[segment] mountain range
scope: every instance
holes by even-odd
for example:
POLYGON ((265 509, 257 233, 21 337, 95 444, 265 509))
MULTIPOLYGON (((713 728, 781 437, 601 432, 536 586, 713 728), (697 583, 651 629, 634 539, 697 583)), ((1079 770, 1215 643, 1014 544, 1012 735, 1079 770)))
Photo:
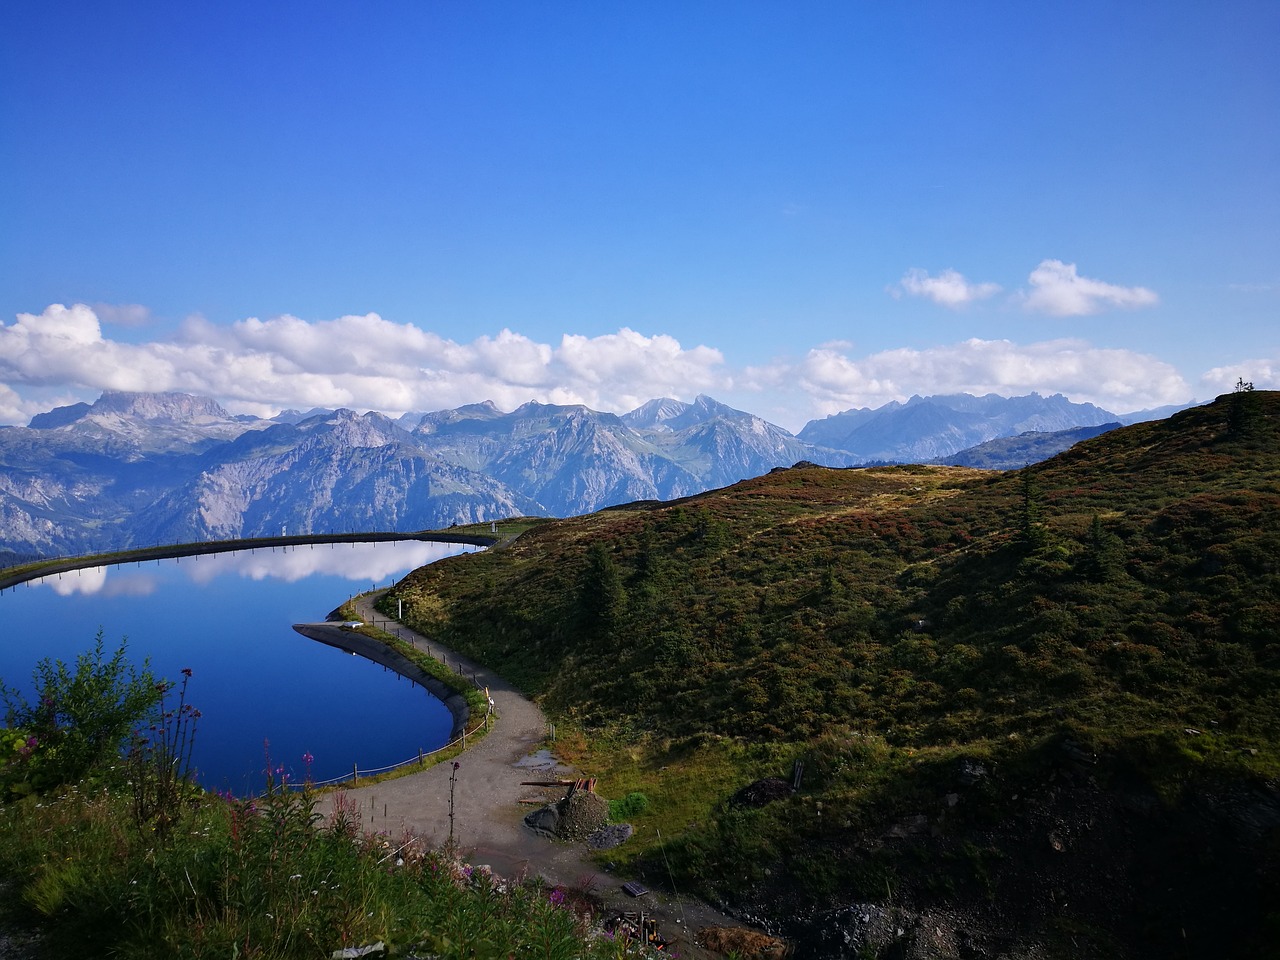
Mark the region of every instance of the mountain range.
POLYGON ((27 427, 0 427, 0 561, 114 550, 136 545, 296 533, 429 529, 514 516, 571 516, 631 501, 673 499, 721 487, 802 461, 843 468, 872 462, 919 462, 944 459, 999 437, 1022 437, 1013 455, 970 453, 990 465, 1019 466, 1050 455, 1075 441, 1061 432, 1134 421, 1058 395, 919 397, 812 421, 797 434, 702 395, 691 403, 659 398, 621 416, 574 405, 527 403, 508 413, 487 402, 397 418, 342 409, 288 410, 271 419, 231 415, 213 399, 177 393, 108 393, 92 404, 78 403, 36 415, 27 427))

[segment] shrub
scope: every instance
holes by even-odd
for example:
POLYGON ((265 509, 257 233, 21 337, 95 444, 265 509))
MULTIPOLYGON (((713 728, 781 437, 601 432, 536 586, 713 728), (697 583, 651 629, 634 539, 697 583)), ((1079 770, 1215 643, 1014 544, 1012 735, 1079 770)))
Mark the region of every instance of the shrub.
POLYGON ((609 819, 615 822, 620 822, 637 815, 641 814, 648 808, 649 802, 647 797, 643 792, 634 791, 621 798, 609 801, 609 819))
POLYGON ((164 692, 145 663, 139 670, 125 659, 125 640, 110 657, 106 656, 102 631, 98 633, 93 650, 78 656, 73 667, 47 657, 38 662, 32 678, 36 701, 30 703, 20 691, 0 683, 0 694, 6 705, 7 740, 22 736, 22 745, 16 751, 11 749, 0 769, 0 784, 7 795, 41 792, 80 779, 91 767, 115 755, 133 727, 154 710, 164 692))

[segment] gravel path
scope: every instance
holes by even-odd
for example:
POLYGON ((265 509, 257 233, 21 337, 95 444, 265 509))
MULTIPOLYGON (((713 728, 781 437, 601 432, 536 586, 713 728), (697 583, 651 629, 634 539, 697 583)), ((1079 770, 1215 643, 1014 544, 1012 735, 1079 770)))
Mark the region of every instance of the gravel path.
MULTIPOLYGON (((735 922, 702 902, 652 892, 635 901, 621 891, 621 880, 604 872, 590 858, 586 843, 573 844, 548 840, 524 826, 523 816, 536 807, 519 801, 560 795, 520 784, 526 780, 555 779, 575 774, 542 748, 549 728, 542 710, 494 672, 384 617, 373 606, 377 593, 356 599, 357 614, 365 622, 392 633, 473 676, 482 687, 487 686, 497 712, 494 727, 456 760, 459 764, 454 791, 453 838, 465 858, 474 864, 488 864, 494 872, 507 877, 540 876, 555 884, 588 885, 610 905, 624 910, 642 910, 658 919, 665 936, 679 939, 683 957, 710 957, 692 943, 692 933, 706 925, 735 926, 735 922)), ((392 840, 410 833, 442 846, 450 837, 449 798, 452 763, 445 762, 399 779, 342 791, 348 802, 356 806, 366 831, 386 832, 392 840)), ((334 794, 324 794, 316 809, 325 816, 333 810, 334 794)))

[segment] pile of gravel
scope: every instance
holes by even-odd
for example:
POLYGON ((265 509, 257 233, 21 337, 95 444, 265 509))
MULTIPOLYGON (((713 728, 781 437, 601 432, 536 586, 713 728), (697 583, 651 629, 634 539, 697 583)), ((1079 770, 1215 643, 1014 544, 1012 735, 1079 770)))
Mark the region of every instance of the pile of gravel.
POLYGON ((571 841, 585 841, 607 824, 609 810, 608 802, 594 793, 580 790, 567 797, 534 811, 525 817, 525 822, 529 827, 542 834, 557 839, 571 841))
POLYGON ((560 817, 556 832, 560 839, 574 841, 583 841, 607 823, 609 811, 608 802, 595 793, 579 790, 559 802, 560 817))

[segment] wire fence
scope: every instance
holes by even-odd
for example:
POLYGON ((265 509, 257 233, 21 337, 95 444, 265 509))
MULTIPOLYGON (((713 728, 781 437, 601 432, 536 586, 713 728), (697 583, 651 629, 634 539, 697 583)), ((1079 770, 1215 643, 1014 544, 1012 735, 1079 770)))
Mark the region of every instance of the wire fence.
MULTIPOLYGON (((473 737, 477 733, 488 728, 495 711, 491 701, 486 707, 483 718, 470 729, 464 727, 460 735, 444 745, 431 751, 419 751, 417 756, 392 764, 375 768, 360 769, 358 764, 353 764, 352 773, 325 780, 288 784, 295 789, 332 787, 348 782, 355 783, 362 777, 374 777, 413 765, 417 765, 424 769, 430 764, 431 758, 455 748, 466 749, 467 737, 473 737)), ((477 689, 484 689, 473 675, 470 680, 477 689)))

